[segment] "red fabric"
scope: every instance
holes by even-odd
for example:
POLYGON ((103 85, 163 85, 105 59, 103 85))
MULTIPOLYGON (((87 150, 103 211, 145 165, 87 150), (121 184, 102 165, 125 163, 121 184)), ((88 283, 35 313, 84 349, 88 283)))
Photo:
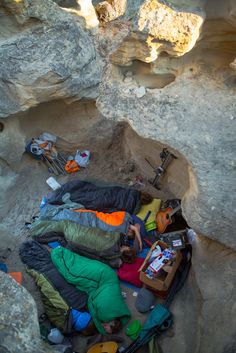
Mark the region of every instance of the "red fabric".
POLYGON ((134 285, 138 287, 142 287, 142 283, 139 279, 139 273, 138 271, 145 259, 143 258, 136 258, 134 263, 131 264, 125 263, 118 269, 117 274, 120 280, 125 281, 134 285))

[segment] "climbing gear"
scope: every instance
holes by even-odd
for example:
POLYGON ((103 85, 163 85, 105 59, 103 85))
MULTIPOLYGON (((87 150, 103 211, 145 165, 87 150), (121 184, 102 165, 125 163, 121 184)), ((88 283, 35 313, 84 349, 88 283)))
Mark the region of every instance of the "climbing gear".
POLYGON ((65 157, 60 153, 56 150, 55 143, 57 139, 54 135, 48 133, 44 133, 38 137, 40 138, 33 138, 26 146, 26 152, 30 153, 34 158, 40 160, 44 161, 48 168, 49 172, 53 173, 58 176, 58 175, 62 174, 66 175, 65 167, 66 161, 65 157))
POLYGON ((177 158, 173 153, 169 152, 167 148, 163 148, 162 153, 161 151, 160 156, 162 163, 158 168, 154 168, 153 166, 147 158, 145 158, 146 162, 154 169, 155 176, 154 179, 149 181, 151 185, 153 185, 156 189, 160 190, 159 181, 161 177, 165 172, 167 168, 173 159, 177 159, 177 158))

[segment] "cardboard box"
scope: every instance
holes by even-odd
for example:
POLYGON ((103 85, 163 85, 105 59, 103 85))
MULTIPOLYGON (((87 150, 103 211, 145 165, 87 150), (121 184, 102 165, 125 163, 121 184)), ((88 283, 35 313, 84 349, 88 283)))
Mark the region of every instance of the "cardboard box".
POLYGON ((167 291, 169 288, 174 278, 176 271, 178 268, 182 259, 182 255, 180 251, 177 251, 177 255, 175 260, 172 266, 172 268, 171 272, 167 273, 166 274, 165 278, 157 278, 151 279, 146 276, 145 271, 149 265, 148 262, 149 259, 153 250, 155 249, 156 245, 157 245, 161 246, 162 250, 164 247, 164 249, 168 247, 166 243, 159 241, 158 241, 153 244, 143 264, 140 269, 140 281, 149 287, 154 289, 158 291, 167 291))

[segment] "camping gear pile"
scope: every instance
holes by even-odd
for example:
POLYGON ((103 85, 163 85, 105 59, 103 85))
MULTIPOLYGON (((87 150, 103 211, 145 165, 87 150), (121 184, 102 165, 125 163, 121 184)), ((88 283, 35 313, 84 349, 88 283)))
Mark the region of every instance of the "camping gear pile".
MULTIPOLYGON (((19 256, 40 289, 46 314, 52 325, 60 330, 62 334, 70 335, 76 332, 82 332, 93 322, 97 331, 103 335, 106 331, 106 325, 118 318, 123 326, 129 320, 131 315, 120 290, 118 278, 138 287, 142 287, 137 296, 135 304, 138 311, 142 313, 152 311, 143 326, 136 319, 127 327, 126 332, 133 342, 123 352, 132 353, 148 342, 153 346, 154 338, 169 328, 173 320, 169 307, 176 293, 183 286, 191 264, 191 245, 188 240, 186 228, 174 230, 175 220, 174 216, 181 216, 181 200, 171 200, 161 208, 161 200, 154 199, 147 205, 141 205, 141 191, 130 187, 109 185, 102 182, 92 182, 75 179, 57 188, 42 201, 39 216, 30 226, 30 233, 33 239, 22 244, 19 256), (143 247, 132 263, 122 263, 121 239, 128 234, 129 228, 132 223, 139 223, 143 247), (164 299, 163 303, 155 306, 156 297, 164 299), (119 268, 117 273, 110 267, 119 268)), ((126 240, 133 246, 136 240, 126 240)), ((114 353, 118 350, 118 345, 113 345, 114 353)), ((95 352, 99 345, 88 351, 95 352)))
POLYGON ((26 145, 26 151, 31 154, 35 158, 44 161, 50 172, 54 173, 55 175, 66 174, 65 167, 67 161, 64 155, 58 152, 56 145, 57 138, 55 135, 48 133, 44 133, 37 138, 32 138, 30 142, 26 145))
POLYGON ((32 138, 30 142, 26 146, 26 151, 30 154, 36 159, 44 161, 49 171, 57 176, 61 174, 74 173, 79 171, 80 167, 85 167, 88 165, 90 157, 90 151, 87 150, 83 151, 77 150, 75 156, 72 156, 67 153, 59 151, 56 144, 57 142, 57 136, 50 133, 44 132, 40 136, 36 138, 32 138))

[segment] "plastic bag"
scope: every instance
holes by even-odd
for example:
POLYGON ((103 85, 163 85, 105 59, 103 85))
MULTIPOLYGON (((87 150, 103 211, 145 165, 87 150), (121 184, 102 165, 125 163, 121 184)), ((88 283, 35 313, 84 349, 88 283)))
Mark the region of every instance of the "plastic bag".
POLYGON ((39 136, 39 139, 42 139, 44 141, 50 141, 54 143, 56 143, 57 138, 58 137, 50 133, 45 132, 39 136))
POLYGON ((77 164, 81 167, 86 167, 89 163, 90 155, 90 151, 86 150, 83 151, 77 150, 75 157, 75 160, 77 164))
POLYGON ((62 343, 64 339, 64 335, 56 328, 52 328, 50 332, 47 337, 49 341, 55 344, 60 344, 62 343))

